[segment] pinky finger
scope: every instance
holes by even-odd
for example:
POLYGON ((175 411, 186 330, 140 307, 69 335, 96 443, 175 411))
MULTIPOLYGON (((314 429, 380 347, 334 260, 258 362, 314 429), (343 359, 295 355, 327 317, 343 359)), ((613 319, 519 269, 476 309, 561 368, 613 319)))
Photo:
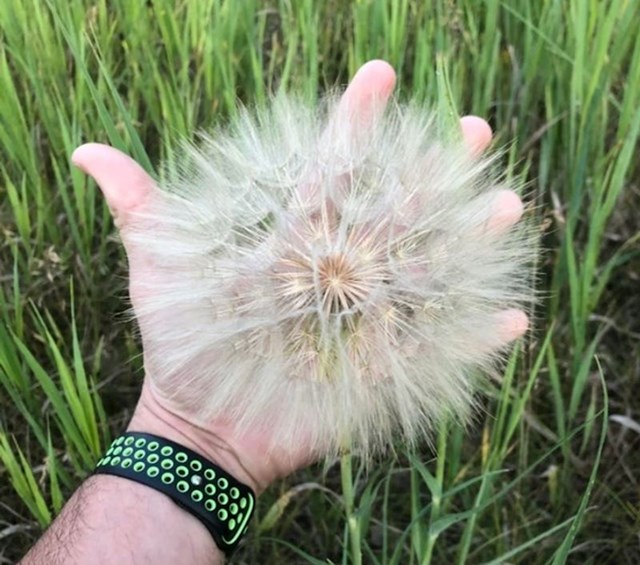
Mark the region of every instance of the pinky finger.
POLYGON ((516 309, 508 309, 496 314, 498 322, 498 331, 500 336, 505 343, 513 341, 523 336, 529 328, 529 318, 523 311, 516 309))

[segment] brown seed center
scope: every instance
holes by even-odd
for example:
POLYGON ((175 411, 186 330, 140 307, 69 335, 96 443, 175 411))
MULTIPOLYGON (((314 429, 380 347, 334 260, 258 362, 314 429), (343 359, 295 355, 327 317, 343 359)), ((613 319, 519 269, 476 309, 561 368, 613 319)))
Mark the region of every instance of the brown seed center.
POLYGON ((344 254, 333 254, 320 259, 318 265, 318 278, 323 297, 323 304, 325 308, 334 313, 347 310, 366 297, 368 293, 367 285, 357 275, 356 270, 344 254))

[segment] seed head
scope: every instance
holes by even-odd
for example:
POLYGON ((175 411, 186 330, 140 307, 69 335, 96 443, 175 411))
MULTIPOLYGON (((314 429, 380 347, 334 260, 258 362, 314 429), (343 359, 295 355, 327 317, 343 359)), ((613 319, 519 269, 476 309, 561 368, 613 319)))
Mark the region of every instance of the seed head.
POLYGON ((177 167, 168 167, 151 204, 139 217, 130 239, 143 248, 153 265, 153 277, 146 277, 137 291, 146 298, 135 310, 145 327, 146 366, 157 390, 180 409, 198 414, 203 421, 223 413, 242 430, 268 429, 275 446, 305 440, 316 453, 333 454, 348 446, 366 455, 387 447, 397 438, 412 442, 428 434, 442 417, 451 413, 464 422, 471 410, 478 372, 490 372, 506 346, 498 314, 508 307, 521 307, 531 297, 528 269, 533 247, 526 226, 493 230, 490 220, 496 195, 507 186, 494 169, 494 159, 473 159, 459 142, 444 136, 429 113, 415 104, 394 104, 382 117, 356 131, 337 120, 337 97, 327 97, 318 109, 282 94, 264 109, 240 111, 239 118, 226 128, 204 136, 197 146, 187 145, 177 167))

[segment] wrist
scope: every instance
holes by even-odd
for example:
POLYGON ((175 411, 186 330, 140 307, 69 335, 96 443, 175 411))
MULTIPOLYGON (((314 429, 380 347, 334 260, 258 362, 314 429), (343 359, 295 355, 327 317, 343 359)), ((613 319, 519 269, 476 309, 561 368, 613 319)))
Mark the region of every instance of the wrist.
POLYGON ((220 467, 239 481, 250 487, 257 496, 268 486, 269 481, 248 467, 242 454, 229 438, 194 423, 166 407, 157 397, 149 385, 145 383, 140 399, 126 431, 147 432, 171 440, 188 448, 220 467))

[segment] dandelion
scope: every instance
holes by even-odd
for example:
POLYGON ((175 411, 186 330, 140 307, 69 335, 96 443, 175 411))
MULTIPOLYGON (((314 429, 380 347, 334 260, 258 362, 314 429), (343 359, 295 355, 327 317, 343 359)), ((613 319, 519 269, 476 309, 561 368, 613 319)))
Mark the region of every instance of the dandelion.
POLYGON ((243 110, 231 124, 186 147, 176 166, 166 168, 159 192, 132 223, 136 227, 129 237, 154 264, 153 274, 132 290, 148 297, 135 313, 144 322, 148 373, 157 392, 178 409, 195 415, 203 421, 224 413, 241 430, 269 429, 274 446, 306 441, 313 453, 333 455, 348 447, 364 456, 385 449, 398 439, 411 442, 430 435, 436 423, 449 414, 464 422, 472 412, 479 374, 490 374, 506 350, 500 315, 506 308, 523 306, 531 296, 528 266, 533 250, 527 226, 501 227, 492 221, 497 196, 508 184, 495 170, 495 158, 474 159, 459 142, 444 136, 435 119, 418 104, 393 102, 381 116, 354 132, 335 120, 339 97, 327 96, 317 108, 289 96, 279 95, 265 109, 243 110), (150 323, 159 317, 172 323, 150 323))

